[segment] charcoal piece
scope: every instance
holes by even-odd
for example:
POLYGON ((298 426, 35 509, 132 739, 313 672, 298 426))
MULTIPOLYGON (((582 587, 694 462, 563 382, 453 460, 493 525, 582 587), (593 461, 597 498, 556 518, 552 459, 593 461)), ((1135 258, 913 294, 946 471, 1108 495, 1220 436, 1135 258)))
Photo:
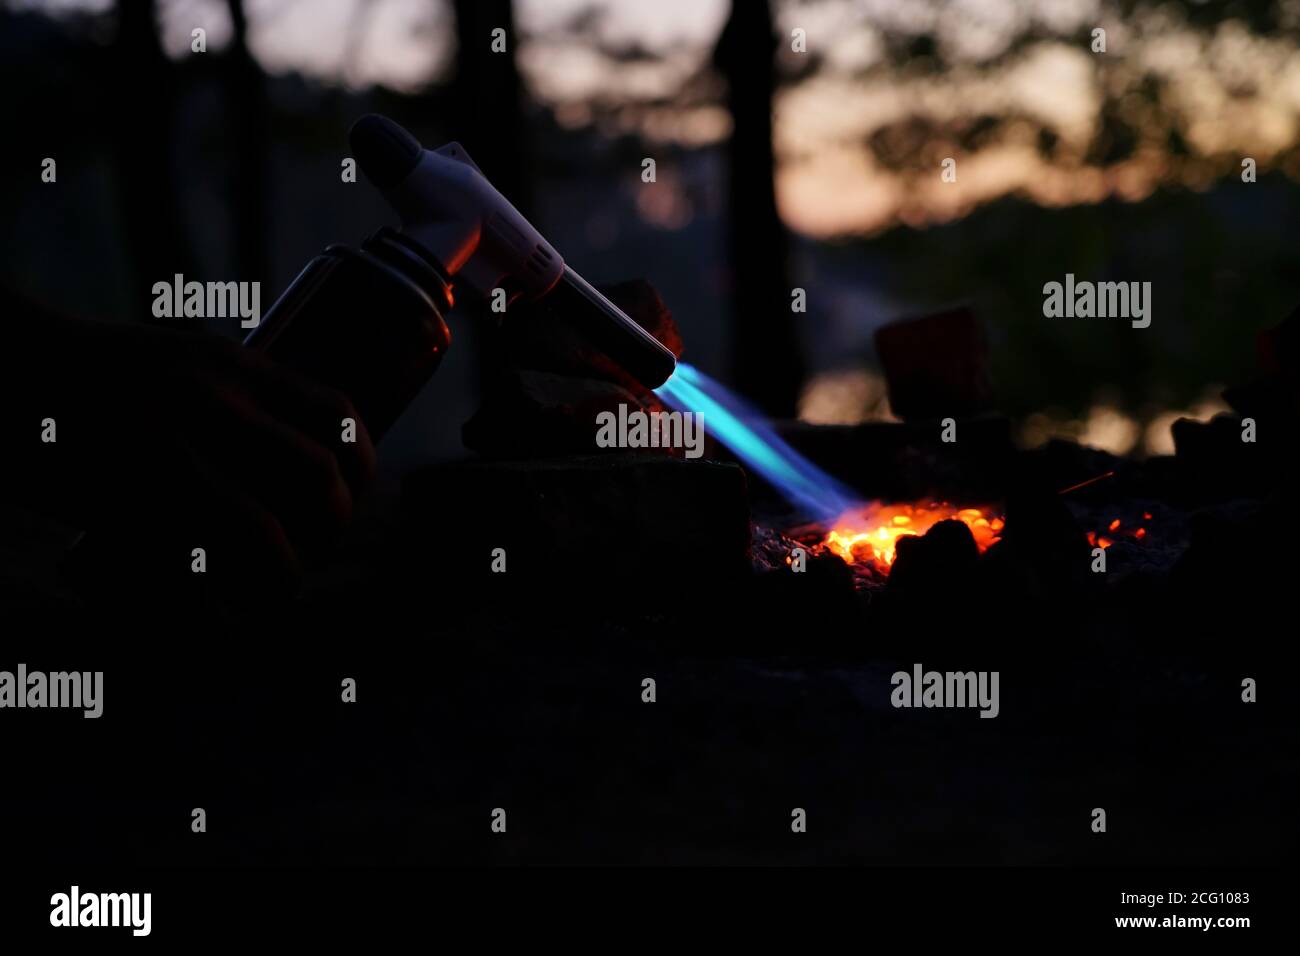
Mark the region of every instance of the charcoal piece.
POLYGON ((755 574, 774 572, 789 573, 790 569, 791 554, 795 548, 807 548, 801 541, 764 526, 755 523, 751 533, 751 562, 755 574))
POLYGON ((966 307, 927 316, 890 323, 876 331, 875 344, 885 372, 891 408, 895 415, 905 420, 924 420, 977 415, 992 410, 993 400, 987 339, 973 312, 966 307))
POLYGON ((1295 428, 1294 421, 1300 412, 1300 389, 1289 391, 1283 383, 1276 379, 1263 379, 1258 381, 1226 388, 1222 394, 1223 399, 1238 416, 1254 418, 1258 420, 1291 420, 1290 428, 1295 428))
POLYGON ((925 535, 901 537, 896 544, 896 556, 891 568, 887 588, 892 595, 910 598, 947 598, 958 592, 965 592, 972 586, 979 554, 978 547, 968 526, 959 520, 947 519, 932 526, 925 535))
POLYGON ((980 562, 980 587, 985 595, 996 601, 1010 613, 1028 613, 1031 608, 1061 607, 1080 598, 1090 585, 1098 583, 1091 571, 1090 548, 1085 534, 1073 516, 1064 497, 1052 491, 1016 491, 1007 498, 1005 524, 1000 541, 987 551, 980 562))
MULTIPOLYGON (((853 569, 833 553, 808 554, 804 571, 796 572, 780 557, 774 569, 757 575, 752 582, 743 611, 746 624, 743 640, 746 652, 767 652, 809 654, 828 652, 843 660, 843 653, 864 649, 868 632, 864 623, 861 605, 856 595, 853 569)), ((800 545, 787 541, 791 547, 800 545)))
POLYGON ((1242 421, 1233 415, 1219 414, 1207 422, 1184 418, 1177 419, 1170 428, 1176 456, 1188 462, 1198 465, 1208 464, 1231 450, 1234 445, 1241 445, 1242 421))
POLYGON ((1171 428, 1176 457, 1186 481, 1202 497, 1219 499, 1247 495, 1262 495, 1278 484, 1287 457, 1292 455, 1293 434, 1279 436, 1278 429, 1283 424, 1273 417, 1257 420, 1257 429, 1266 429, 1270 441, 1242 442, 1243 422, 1235 416, 1222 414, 1205 423, 1189 419, 1177 419, 1171 428))
POLYGON ((1024 560, 1047 566, 1062 565, 1066 566, 1085 565, 1088 551, 1086 536, 1073 517, 1063 496, 1049 492, 1022 491, 1013 494, 1007 499, 1005 524, 1001 537, 1008 548, 1018 553, 1024 560))

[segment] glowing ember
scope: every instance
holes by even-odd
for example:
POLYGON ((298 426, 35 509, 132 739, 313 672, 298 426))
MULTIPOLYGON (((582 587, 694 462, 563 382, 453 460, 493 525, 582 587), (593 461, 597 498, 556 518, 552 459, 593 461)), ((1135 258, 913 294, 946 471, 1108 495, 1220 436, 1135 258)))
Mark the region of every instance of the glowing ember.
MULTIPOLYGON (((1121 519, 1116 518, 1109 523, 1108 530, 1113 536, 1128 537, 1139 541, 1147 537, 1147 531, 1144 526, 1134 529, 1123 529, 1121 519)), ((1114 543, 1114 538, 1101 535, 1094 531, 1089 531, 1086 536, 1090 547, 1110 548, 1114 543)), ((1151 514, 1144 511, 1143 518, 1147 520, 1151 520, 1151 514)))
POLYGON ((824 540, 825 546, 848 563, 869 564, 886 573, 895 559, 897 540, 902 537, 925 534, 934 524, 947 519, 959 520, 968 525, 981 553, 998 540, 1005 521, 988 508, 954 508, 946 502, 934 503, 922 504, 881 505, 841 516, 824 540))

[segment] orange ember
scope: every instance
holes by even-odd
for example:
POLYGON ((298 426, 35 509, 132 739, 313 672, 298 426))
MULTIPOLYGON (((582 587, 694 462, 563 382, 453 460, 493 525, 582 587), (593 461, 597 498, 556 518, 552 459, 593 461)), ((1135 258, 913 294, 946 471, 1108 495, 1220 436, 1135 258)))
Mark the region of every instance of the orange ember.
MULTIPOLYGON (((870 567, 886 575, 895 561, 897 541, 902 537, 923 535, 938 522, 949 519, 960 520, 969 528, 981 553, 1000 540, 1005 524, 1004 518, 990 507, 956 508, 945 502, 928 502, 917 504, 875 505, 846 513, 837 520, 834 527, 823 539, 822 545, 847 563, 870 567)), ((1142 542, 1149 536, 1145 526, 1125 526, 1120 518, 1108 521, 1105 532, 1087 531, 1086 538, 1090 547, 1108 549, 1121 539, 1142 542)), ((1150 512, 1143 512, 1143 519, 1150 520, 1150 512)))
POLYGON ((886 572, 895 560, 897 539, 905 536, 924 535, 934 524, 947 519, 959 520, 968 525, 981 553, 998 541, 1005 521, 988 508, 956 508, 942 502, 913 505, 905 504, 873 507, 864 512, 851 512, 841 517, 823 541, 825 546, 848 563, 863 563, 873 565, 879 570, 886 572))
MULTIPOLYGON (((1108 526, 1108 531, 1117 536, 1125 536, 1138 540, 1144 539, 1147 535, 1146 527, 1139 527, 1134 530, 1121 529, 1121 519, 1117 518, 1111 521, 1108 526)), ((1109 548, 1114 542, 1114 538, 1101 535, 1094 531, 1089 531, 1086 536, 1090 547, 1109 548)), ((1148 512, 1144 512, 1143 518, 1150 521, 1152 515, 1148 512)))

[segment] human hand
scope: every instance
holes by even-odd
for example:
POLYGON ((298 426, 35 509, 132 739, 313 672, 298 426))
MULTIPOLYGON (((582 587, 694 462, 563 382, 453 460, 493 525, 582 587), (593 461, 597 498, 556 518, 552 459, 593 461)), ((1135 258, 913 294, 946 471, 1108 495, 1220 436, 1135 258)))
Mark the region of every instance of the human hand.
POLYGON ((203 548, 209 570, 228 580, 281 590, 299 581, 303 555, 328 546, 349 522, 356 496, 374 476, 376 455, 362 422, 346 397, 275 364, 261 353, 217 336, 147 327, 122 327, 59 318, 44 339, 45 353, 27 357, 38 377, 23 391, 39 480, 36 503, 68 522, 100 534, 129 535, 169 563, 189 571, 192 548, 203 548), (53 418, 58 440, 37 445, 38 424, 53 418), (347 419, 355 423, 351 441, 344 441, 347 419))

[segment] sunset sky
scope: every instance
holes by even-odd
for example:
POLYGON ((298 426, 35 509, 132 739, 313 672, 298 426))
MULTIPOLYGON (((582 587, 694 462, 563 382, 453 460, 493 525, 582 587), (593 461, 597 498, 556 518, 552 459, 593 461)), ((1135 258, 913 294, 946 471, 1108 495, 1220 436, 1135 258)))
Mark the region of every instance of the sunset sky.
MULTIPOLYGON (((1276 170, 1300 182, 1300 0, 1281 0, 1273 30, 1261 32, 1205 3, 1139 2, 1123 18, 1112 0, 777 0, 778 63, 786 80, 773 103, 779 214, 790 229, 810 239, 883 238, 899 225, 919 228, 958 221, 1006 196, 1040 207, 1083 209, 1115 198, 1127 209, 1168 185, 1203 190, 1237 179, 1244 158, 1255 159, 1261 178, 1276 170), (794 29, 805 31, 808 55, 793 52, 789 40, 794 29), (957 160, 957 182, 944 182, 939 171, 945 158, 957 160), (1105 30, 1106 52, 1091 49, 1093 30, 1105 30)), ((638 134, 647 145, 689 148, 720 144, 731 128, 721 86, 709 73, 710 56, 730 9, 730 0, 515 0, 518 64, 528 91, 563 127, 638 134)), ((446 79, 455 61, 455 26, 450 0, 246 0, 252 53, 270 74, 297 74, 327 86, 416 90, 446 79)), ((1114 451, 1168 451, 1168 423, 1180 413, 1205 418, 1221 406, 1212 385, 1200 396, 1184 396, 1178 408, 1153 398, 1152 411, 1133 418, 1114 403, 1098 400, 1087 414, 1042 414, 1027 422, 1024 438, 1031 444, 1068 427, 1072 436, 1114 451)), ((829 370, 810 384, 804 417, 823 422, 883 413, 883 386, 873 370, 829 370)), ((654 231, 687 230, 707 188, 698 182, 700 165, 664 163, 658 190, 643 193, 630 208, 654 231)), ((211 51, 228 44, 231 26, 225 0, 158 0, 164 48, 175 58, 188 57, 191 30, 204 27, 211 51)), ((872 298, 885 283, 853 273, 852 288, 826 306, 835 328, 881 321, 902 305, 872 298)), ((0 0, 0 6, 69 16, 112 11, 115 0, 0 0)), ((611 214, 600 212, 587 226, 593 249, 612 243, 611 214)), ((1244 296, 1254 272, 1246 263, 1213 273, 1244 296)))
MULTIPOLYGON (((778 4, 778 26, 785 39, 796 26, 806 31, 808 47, 820 56, 820 69, 781 92, 775 105, 779 204, 788 226, 812 237, 872 233, 899 223, 918 225, 958 218, 987 200, 1018 192, 1045 206, 1096 202, 1111 196, 1139 200, 1163 181, 1201 185, 1248 155, 1263 168, 1289 148, 1288 170, 1297 176, 1295 153, 1300 134, 1300 56, 1293 38, 1254 36, 1242 22, 1227 18, 1205 33, 1189 28, 1175 7, 1152 4, 1124 21, 1102 0, 906 0, 814 0, 778 4), (885 169, 864 143, 884 128, 918 118, 930 126, 922 170, 885 169), (1130 126, 1151 131, 1129 157, 1105 168, 1084 159, 1108 96, 1130 126), (933 36, 940 69, 904 72, 888 65, 887 43, 923 34, 933 36), (978 152, 963 153, 946 140, 981 116, 1011 118, 978 152), (1172 164, 1163 139, 1172 125, 1195 155, 1172 164), (937 164, 948 155, 958 159, 958 183, 941 183, 937 164), (1096 26, 1106 30, 1107 53, 1093 53, 1084 40, 1096 26), (1046 159, 1035 145, 1040 128, 1056 137, 1055 154, 1046 159), (1155 103, 1134 94, 1145 75, 1160 84, 1155 103), (1031 31, 1034 41, 1007 56, 1009 45, 1031 31)), ((729 9, 728 0, 516 0, 520 66, 531 93, 570 125, 585 122, 593 99, 634 103, 670 97, 706 62, 729 9), (616 64, 604 51, 630 46, 651 55, 616 64), (574 33, 571 25, 586 11, 592 30, 574 33)), ((328 83, 414 88, 446 74, 454 56, 454 25, 449 3, 430 0, 248 0, 253 52, 270 72, 299 72, 328 83)), ((646 137, 703 145, 726 136, 729 121, 718 105, 696 103, 636 114, 646 137)), ((163 37, 169 52, 185 56, 193 26, 204 26, 215 49, 229 38, 229 21, 223 0, 162 0, 163 37)), ((111 0, 9 0, 9 7, 103 11, 111 0)), ((780 58, 791 71, 798 67, 786 41, 780 58)), ((1300 27, 1300 0, 1289 0, 1290 15, 1300 27)))

